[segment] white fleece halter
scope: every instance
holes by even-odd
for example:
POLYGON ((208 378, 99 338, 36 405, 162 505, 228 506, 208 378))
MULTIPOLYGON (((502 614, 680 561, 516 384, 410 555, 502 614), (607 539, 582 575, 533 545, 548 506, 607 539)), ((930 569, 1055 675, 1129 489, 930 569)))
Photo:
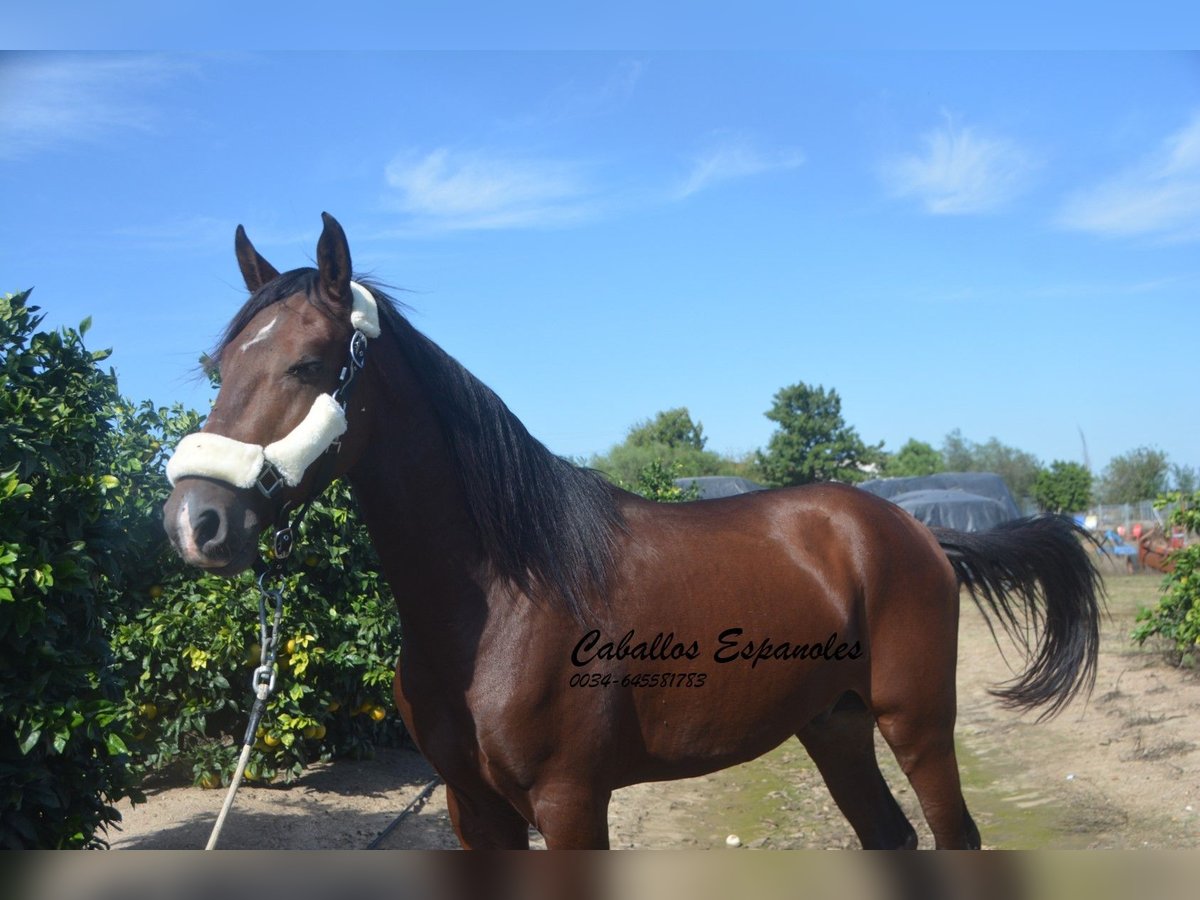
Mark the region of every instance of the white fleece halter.
MULTIPOLYGON (((257 485, 270 496, 279 481, 293 487, 301 482, 308 467, 331 447, 347 429, 344 405, 332 394, 322 394, 316 397, 306 417, 286 436, 265 446, 243 442, 213 433, 195 432, 182 439, 167 464, 166 473, 172 487, 182 477, 205 477, 222 481, 244 490, 257 485)), ((379 337, 380 331, 376 301, 364 287, 351 281, 352 302, 351 323, 357 332, 351 346, 361 339, 379 337)), ((352 361, 348 369, 343 371, 342 386, 354 375, 353 367, 362 363, 352 361)))

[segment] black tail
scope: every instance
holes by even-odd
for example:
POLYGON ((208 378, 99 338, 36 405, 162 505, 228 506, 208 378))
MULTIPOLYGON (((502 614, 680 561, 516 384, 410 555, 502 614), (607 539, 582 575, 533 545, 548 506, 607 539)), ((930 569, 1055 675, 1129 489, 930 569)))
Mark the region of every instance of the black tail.
POLYGON ((1030 663, 1021 675, 993 692, 1009 707, 1024 709, 1047 706, 1040 719, 1057 714, 1081 689, 1089 693, 1095 683, 1103 586, 1101 576, 1086 548, 1094 539, 1070 520, 1057 515, 1015 520, 990 531, 969 534, 935 527, 932 531, 951 562, 960 584, 966 587, 991 627, 989 612, 1024 650, 1030 663), (1014 594, 1023 608, 1019 615, 1012 601, 1014 594))

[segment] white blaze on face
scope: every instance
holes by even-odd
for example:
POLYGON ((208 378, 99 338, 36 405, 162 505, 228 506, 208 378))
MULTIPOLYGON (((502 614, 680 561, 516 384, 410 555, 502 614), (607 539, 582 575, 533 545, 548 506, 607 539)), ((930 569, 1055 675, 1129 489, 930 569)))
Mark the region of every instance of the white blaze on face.
POLYGON ((278 321, 278 315, 266 325, 259 330, 254 337, 249 340, 241 347, 241 351, 244 352, 253 346, 265 340, 278 321))
POLYGON ((185 560, 197 558, 201 555, 190 524, 189 505, 189 500, 186 494, 179 506, 177 516, 176 533, 179 537, 181 555, 185 560))

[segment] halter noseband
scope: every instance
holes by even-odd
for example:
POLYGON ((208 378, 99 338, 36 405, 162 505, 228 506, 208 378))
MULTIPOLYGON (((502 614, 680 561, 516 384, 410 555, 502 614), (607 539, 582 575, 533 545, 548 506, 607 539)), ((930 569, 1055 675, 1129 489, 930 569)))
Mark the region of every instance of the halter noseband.
POLYGON ((351 323, 355 330, 350 341, 347 363, 340 372, 338 387, 331 393, 318 395, 305 418, 284 437, 266 446, 238 441, 215 433, 195 432, 183 438, 167 464, 166 473, 172 486, 183 477, 205 477, 225 482, 239 489, 255 487, 270 499, 284 486, 294 487, 301 483, 309 466, 335 445, 346 430, 346 409, 348 390, 359 370, 363 369, 368 338, 378 337, 380 333, 377 304, 368 290, 356 282, 351 282, 352 302, 351 323))

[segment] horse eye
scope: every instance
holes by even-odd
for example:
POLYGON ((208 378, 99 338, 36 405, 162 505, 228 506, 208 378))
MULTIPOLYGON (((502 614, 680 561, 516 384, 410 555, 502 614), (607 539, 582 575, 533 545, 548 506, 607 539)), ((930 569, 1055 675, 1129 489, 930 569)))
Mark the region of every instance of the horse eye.
POLYGON ((286 374, 290 377, 294 377, 306 382, 314 380, 319 377, 323 368, 322 360, 308 359, 296 363, 289 367, 286 374))

